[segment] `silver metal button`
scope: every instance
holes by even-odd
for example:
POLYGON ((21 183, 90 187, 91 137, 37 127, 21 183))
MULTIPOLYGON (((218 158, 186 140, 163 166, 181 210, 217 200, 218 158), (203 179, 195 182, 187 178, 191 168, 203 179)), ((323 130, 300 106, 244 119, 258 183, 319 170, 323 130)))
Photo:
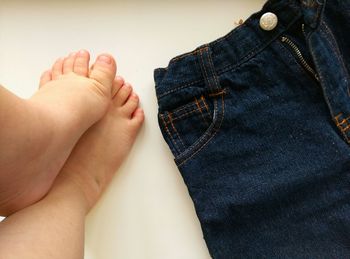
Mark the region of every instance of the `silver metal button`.
POLYGON ((268 12, 262 15, 260 19, 260 27, 264 30, 269 31, 273 30, 276 26, 278 22, 278 18, 277 17, 274 13, 268 12))

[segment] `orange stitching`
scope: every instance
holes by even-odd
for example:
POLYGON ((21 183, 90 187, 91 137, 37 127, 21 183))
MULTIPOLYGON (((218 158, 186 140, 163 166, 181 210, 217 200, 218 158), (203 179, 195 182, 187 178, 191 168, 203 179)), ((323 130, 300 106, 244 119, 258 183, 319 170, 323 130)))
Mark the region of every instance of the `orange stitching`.
POLYGON ((198 112, 198 109, 196 109, 182 114, 179 116, 173 118, 174 121, 182 118, 188 115, 193 113, 198 112))
POLYGON ((165 120, 164 119, 164 118, 162 114, 160 114, 160 116, 162 120, 167 132, 169 136, 173 142, 174 145, 178 152, 178 150, 179 150, 177 146, 177 142, 175 140, 172 136, 172 135, 169 130, 167 126, 167 124, 165 120))
POLYGON ((203 111, 202 113, 202 109, 198 102, 197 98, 195 98, 195 101, 200 112, 203 119, 207 125, 210 125, 208 121, 204 116, 203 111))
POLYGON ((338 122, 340 126, 341 125, 345 123, 345 122, 349 123, 350 116, 344 119, 340 122, 338 122))
POLYGON ((336 125, 340 130, 342 134, 347 142, 348 143, 350 143, 350 140, 346 132, 350 129, 350 121, 349 123, 350 116, 346 118, 343 119, 339 122, 340 117, 344 114, 343 113, 339 113, 338 115, 334 117, 334 119, 336 123, 336 125), (342 126, 345 124, 345 127, 342 126))
POLYGON ((340 130, 344 131, 348 129, 349 129, 350 125, 349 118, 350 120, 350 116, 346 118, 343 119, 339 122, 340 117, 344 114, 341 113, 339 114, 338 115, 334 117, 335 123, 336 121, 336 125, 340 130), (346 124, 345 128, 342 127, 342 125, 343 125, 346 124))
POLYGON ((192 103, 189 103, 187 104, 182 107, 176 108, 178 109, 173 110, 173 113, 179 113, 181 111, 188 109, 192 109, 194 108, 190 106, 196 106, 192 103))
POLYGON ((348 121, 344 119, 342 121, 337 124, 337 126, 344 124, 344 123, 348 121))
MULTIPOLYGON (((194 110, 184 113, 179 116, 175 117, 173 117, 173 121, 180 119, 188 115, 197 111, 199 110, 197 109, 195 110, 194 110)), ((208 95, 212 97, 219 96, 225 94, 226 94, 226 90, 225 89, 217 93, 210 94, 208 95)), ((203 106, 199 106, 203 109, 204 107, 203 106)), ((204 105, 204 106, 206 105, 203 101, 204 105)), ((173 114, 175 112, 174 110, 173 114)), ((204 108, 207 108, 208 109, 207 107, 204 108)))
POLYGON ((341 131, 345 130, 343 129, 349 126, 349 124, 347 125, 343 128, 342 126, 338 126, 338 127, 341 131))
POLYGON ((195 54, 199 51, 198 50, 194 50, 188 53, 183 54, 172 59, 170 62, 175 61, 176 61, 185 57, 189 56, 193 54, 195 54))
POLYGON ((223 90, 217 93, 209 94, 210 97, 214 97, 219 95, 226 94, 226 90, 223 90))
POLYGON ((202 94, 201 98, 202 102, 203 102, 208 113, 210 113, 208 105, 206 104, 204 96, 202 94))
MULTIPOLYGON (((191 103, 189 103, 187 104, 182 107, 176 108, 177 109, 173 110, 173 113, 177 113, 183 110, 185 110, 190 108, 192 108, 190 107, 194 105, 191 103)), ((205 99, 202 95, 201 98, 202 99, 205 106, 205 107, 208 111, 209 113, 209 110, 204 100, 205 99)), ((196 97, 195 98, 196 100, 196 97)))
POLYGON ((194 106, 196 104, 191 103, 187 103, 189 104, 185 104, 183 107, 175 108, 177 109, 173 110, 173 113, 177 113, 184 110, 192 108, 190 109, 194 109, 190 106, 194 106))
POLYGON ((194 85, 200 82, 201 82, 201 80, 197 80, 195 81, 194 81, 190 83, 188 83, 182 86, 178 87, 174 89, 172 89, 163 93, 159 95, 159 98, 163 97, 173 92, 180 90, 189 86, 194 85))
POLYGON ((348 130, 349 128, 350 130, 350 125, 348 125, 344 128, 342 128, 340 129, 344 132, 348 130))
POLYGON ((180 119, 188 115, 199 111, 200 110, 196 109, 182 114, 180 116, 174 117, 173 116, 173 121, 180 119))
POLYGON ((185 147, 184 142, 182 140, 180 136, 173 123, 172 117, 170 112, 168 115, 170 123, 171 123, 172 127, 174 130, 174 131, 178 137, 179 140, 183 147, 184 149, 185 147))
POLYGON ((305 7, 313 8, 317 5, 316 4, 314 1, 312 2, 305 3, 307 2, 303 1, 302 1, 302 5, 306 6, 305 7))
POLYGON ((225 101, 222 94, 222 106, 223 112, 221 118, 220 124, 219 126, 212 135, 205 143, 204 145, 195 152, 189 157, 187 158, 178 165, 178 167, 182 166, 182 165, 194 156, 206 146, 210 141, 218 132, 221 127, 222 123, 224 119, 225 109, 225 101))
POLYGON ((338 120, 339 118, 340 117, 344 114, 340 113, 338 115, 334 117, 335 120, 338 124, 339 122, 338 120))
POLYGON ((195 102, 197 106, 201 113, 202 113, 202 111, 199 105, 197 98, 195 96, 194 100, 195 98, 195 102))

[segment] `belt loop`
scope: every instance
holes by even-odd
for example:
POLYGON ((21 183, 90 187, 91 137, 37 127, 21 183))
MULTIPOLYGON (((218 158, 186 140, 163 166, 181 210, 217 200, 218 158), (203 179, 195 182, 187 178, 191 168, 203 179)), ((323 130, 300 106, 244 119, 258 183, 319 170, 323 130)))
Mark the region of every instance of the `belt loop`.
POLYGON ((301 0, 305 23, 311 27, 312 29, 316 29, 319 24, 321 17, 323 13, 324 7, 326 4, 326 0, 301 0))
POLYGON ((205 46, 200 47, 198 51, 198 58, 203 78, 204 78, 206 87, 208 88, 210 92, 216 92, 221 89, 219 82, 219 81, 212 59, 211 55, 211 51, 208 45, 203 45, 205 46))

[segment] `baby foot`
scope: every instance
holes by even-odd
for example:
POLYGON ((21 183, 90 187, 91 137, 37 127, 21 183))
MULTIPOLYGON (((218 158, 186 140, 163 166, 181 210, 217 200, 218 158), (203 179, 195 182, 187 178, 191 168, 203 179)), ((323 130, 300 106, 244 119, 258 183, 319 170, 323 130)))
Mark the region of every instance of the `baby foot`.
POLYGON ((123 78, 117 77, 114 84, 116 94, 113 98, 107 113, 98 123, 93 126, 84 134, 75 147, 59 175, 57 181, 68 181, 77 185, 79 189, 85 198, 87 209, 88 211, 96 202, 129 152, 133 144, 139 130, 144 120, 144 113, 142 109, 138 107, 139 101, 139 97, 134 93, 130 84, 124 82, 123 78))
POLYGON ((54 114, 66 123, 72 121, 76 124, 74 126, 81 128, 82 124, 90 126, 101 118, 106 112, 111 97, 113 80, 116 73, 116 65, 114 59, 109 55, 100 55, 92 67, 91 71, 89 71, 89 61, 90 57, 87 51, 82 50, 77 53, 72 53, 67 57, 58 59, 50 70, 44 73, 41 78, 39 91, 29 101, 42 110, 42 105, 47 106, 45 112, 50 108, 50 115, 54 114))
POLYGON ((90 70, 89 65, 89 53, 84 50, 77 53, 73 53, 66 58, 57 60, 50 71, 45 72, 41 78, 40 87, 33 97, 26 101, 27 108, 30 112, 29 120, 22 126, 28 128, 28 134, 24 139, 18 138, 17 143, 11 143, 16 147, 21 146, 21 151, 13 152, 13 158, 8 154, 9 167, 2 167, 0 171, 7 172, 7 177, 0 178, 0 214, 7 215, 32 204, 42 198, 48 191, 72 150, 74 146, 85 131, 105 115, 110 104, 113 92, 113 82, 116 71, 116 63, 110 55, 100 55, 90 70))

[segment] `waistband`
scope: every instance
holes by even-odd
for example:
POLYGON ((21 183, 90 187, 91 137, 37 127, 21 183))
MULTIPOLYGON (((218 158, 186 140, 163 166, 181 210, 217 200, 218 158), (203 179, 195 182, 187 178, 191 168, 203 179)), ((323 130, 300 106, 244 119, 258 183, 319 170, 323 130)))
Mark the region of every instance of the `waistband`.
POLYGON ((270 0, 263 6, 262 10, 250 16, 244 23, 240 25, 225 36, 214 41, 208 44, 204 44, 193 51, 176 57, 171 60, 167 68, 159 68, 154 71, 154 77, 156 85, 156 91, 158 100, 174 92, 178 89, 183 89, 192 85, 197 84, 206 80, 202 67, 201 62, 203 52, 209 53, 210 61, 212 65, 214 72, 218 75, 230 70, 233 70, 254 56, 265 48, 299 19, 303 17, 305 23, 311 28, 315 28, 318 22, 319 17, 326 0, 270 0), (277 15, 278 21, 277 25, 272 31, 266 31, 260 28, 259 21, 261 16, 267 12, 271 12, 277 15))

